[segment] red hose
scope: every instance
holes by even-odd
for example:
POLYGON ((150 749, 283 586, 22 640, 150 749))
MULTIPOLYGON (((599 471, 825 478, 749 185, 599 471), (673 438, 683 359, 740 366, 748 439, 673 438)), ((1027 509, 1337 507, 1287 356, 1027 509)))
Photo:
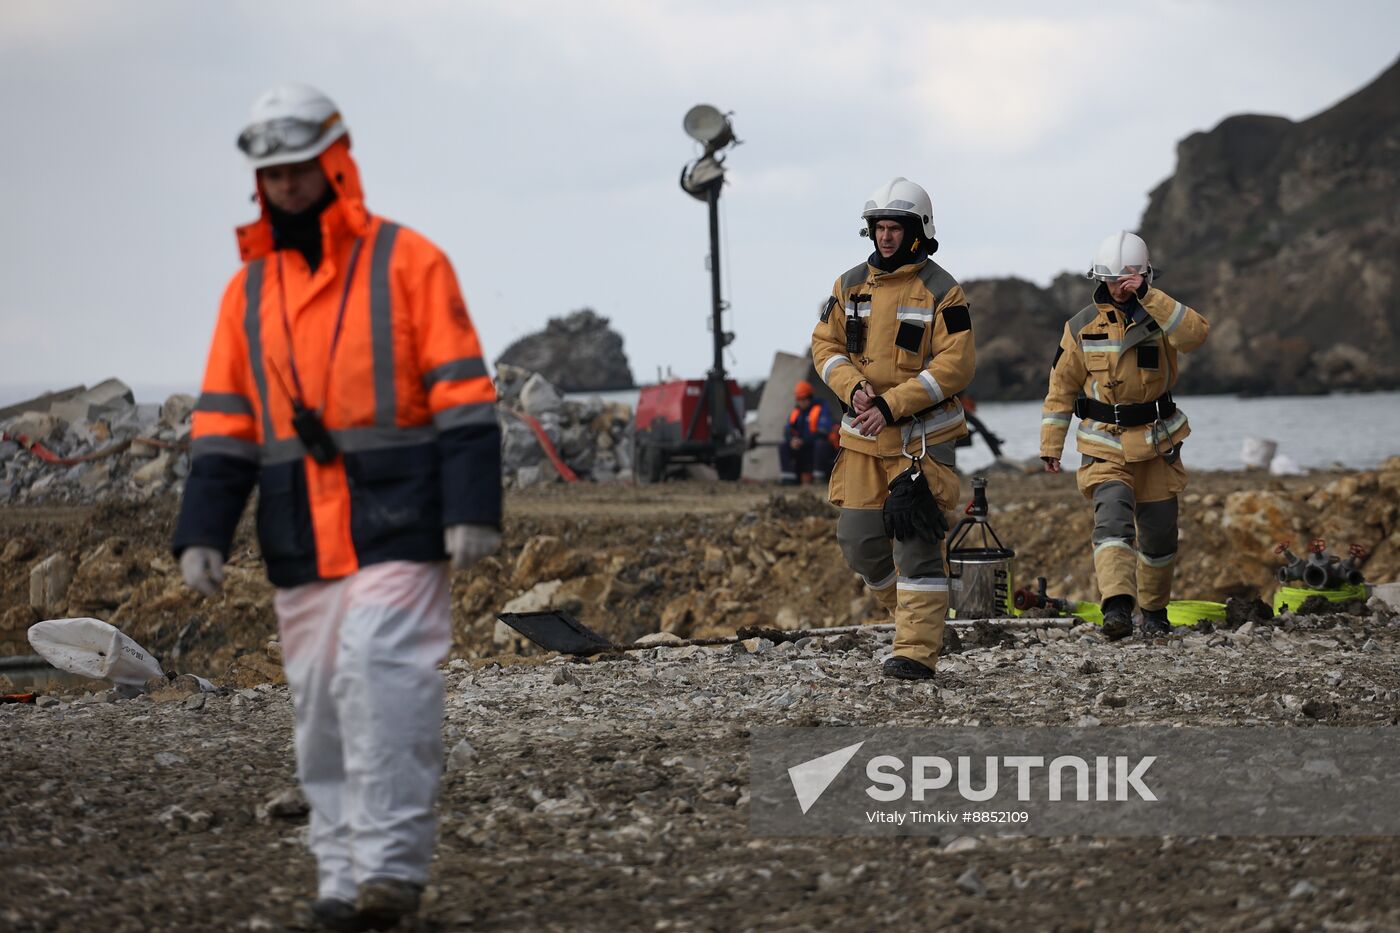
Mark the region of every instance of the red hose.
POLYGON ((578 477, 561 458, 543 428, 535 418, 526 413, 502 406, 503 410, 517 418, 530 427, 542 449, 562 478, 567 482, 573 483, 579 481, 578 477))
MULTIPOLYGON (((11 440, 15 442, 45 463, 56 465, 70 466, 105 458, 121 452, 130 447, 132 440, 122 440, 92 453, 76 457, 60 457, 41 443, 23 435, 0 432, 0 442, 11 440)), ((177 449, 184 446, 183 442, 166 442, 151 438, 138 438, 142 443, 162 449, 177 449)))

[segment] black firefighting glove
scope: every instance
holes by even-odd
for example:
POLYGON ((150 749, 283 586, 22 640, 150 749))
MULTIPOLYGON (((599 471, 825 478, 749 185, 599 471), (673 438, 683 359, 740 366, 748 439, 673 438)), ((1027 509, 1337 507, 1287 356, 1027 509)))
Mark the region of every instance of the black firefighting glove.
POLYGON ((887 536, 903 541, 912 538, 919 538, 931 544, 944 537, 948 529, 946 520, 923 477, 920 466, 917 462, 889 483, 889 494, 883 506, 883 521, 887 536))

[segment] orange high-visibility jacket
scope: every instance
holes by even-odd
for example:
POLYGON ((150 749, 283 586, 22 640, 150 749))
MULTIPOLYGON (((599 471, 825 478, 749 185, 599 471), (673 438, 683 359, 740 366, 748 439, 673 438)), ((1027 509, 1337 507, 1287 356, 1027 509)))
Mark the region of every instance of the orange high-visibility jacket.
POLYGON ((393 560, 444 560, 443 526, 460 523, 501 525, 500 441, 494 387, 452 268, 443 252, 419 234, 366 211, 356 168, 343 138, 318 157, 338 197, 322 214, 323 258, 314 274, 298 250, 278 249, 267 214, 237 232, 244 265, 225 292, 193 421, 190 470, 173 545, 177 555, 189 546, 212 546, 226 554, 248 495, 258 485, 257 535, 272 584, 282 587, 347 576, 364 565, 393 560), (320 413, 341 454, 324 465, 310 458, 293 428, 293 396, 320 413))

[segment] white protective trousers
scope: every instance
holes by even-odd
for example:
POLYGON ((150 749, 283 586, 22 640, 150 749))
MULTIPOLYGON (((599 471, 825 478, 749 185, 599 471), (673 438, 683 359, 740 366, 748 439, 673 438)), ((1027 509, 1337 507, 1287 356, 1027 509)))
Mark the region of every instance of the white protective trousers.
POLYGON ((294 702, 297 773, 311 809, 309 843, 318 865, 318 895, 354 902, 358 885, 369 878, 394 878, 421 885, 426 882, 435 838, 434 808, 442 767, 443 684, 438 668, 452 644, 447 563, 389 562, 365 567, 347 578, 278 590, 275 599, 285 671, 294 702))

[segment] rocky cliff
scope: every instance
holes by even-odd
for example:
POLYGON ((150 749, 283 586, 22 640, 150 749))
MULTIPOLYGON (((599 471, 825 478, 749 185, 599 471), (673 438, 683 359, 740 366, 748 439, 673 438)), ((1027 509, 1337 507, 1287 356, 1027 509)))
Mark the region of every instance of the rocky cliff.
MULTIPOLYGON (((1400 60, 1369 85, 1321 114, 1298 123, 1279 117, 1248 115, 1229 117, 1211 131, 1191 135, 1179 143, 1177 171, 1153 191, 1139 228, 1163 274, 1160 287, 1207 315, 1213 328, 1207 347, 1183 361, 1181 388, 1188 392, 1303 393, 1340 389, 1400 388, 1400 112, 1400 60)), ((1060 324, 1088 301, 1088 283, 1067 272, 1045 289, 1013 278, 967 282, 979 327, 979 365, 973 390, 982 398, 1033 398, 1042 395, 1060 324)))
POLYGON ((540 374, 564 392, 602 391, 629 389, 635 384, 623 346, 623 338, 610 328, 608 318, 599 315, 591 309, 583 309, 560 318, 550 319, 544 331, 524 337, 510 345, 496 361, 540 374))

